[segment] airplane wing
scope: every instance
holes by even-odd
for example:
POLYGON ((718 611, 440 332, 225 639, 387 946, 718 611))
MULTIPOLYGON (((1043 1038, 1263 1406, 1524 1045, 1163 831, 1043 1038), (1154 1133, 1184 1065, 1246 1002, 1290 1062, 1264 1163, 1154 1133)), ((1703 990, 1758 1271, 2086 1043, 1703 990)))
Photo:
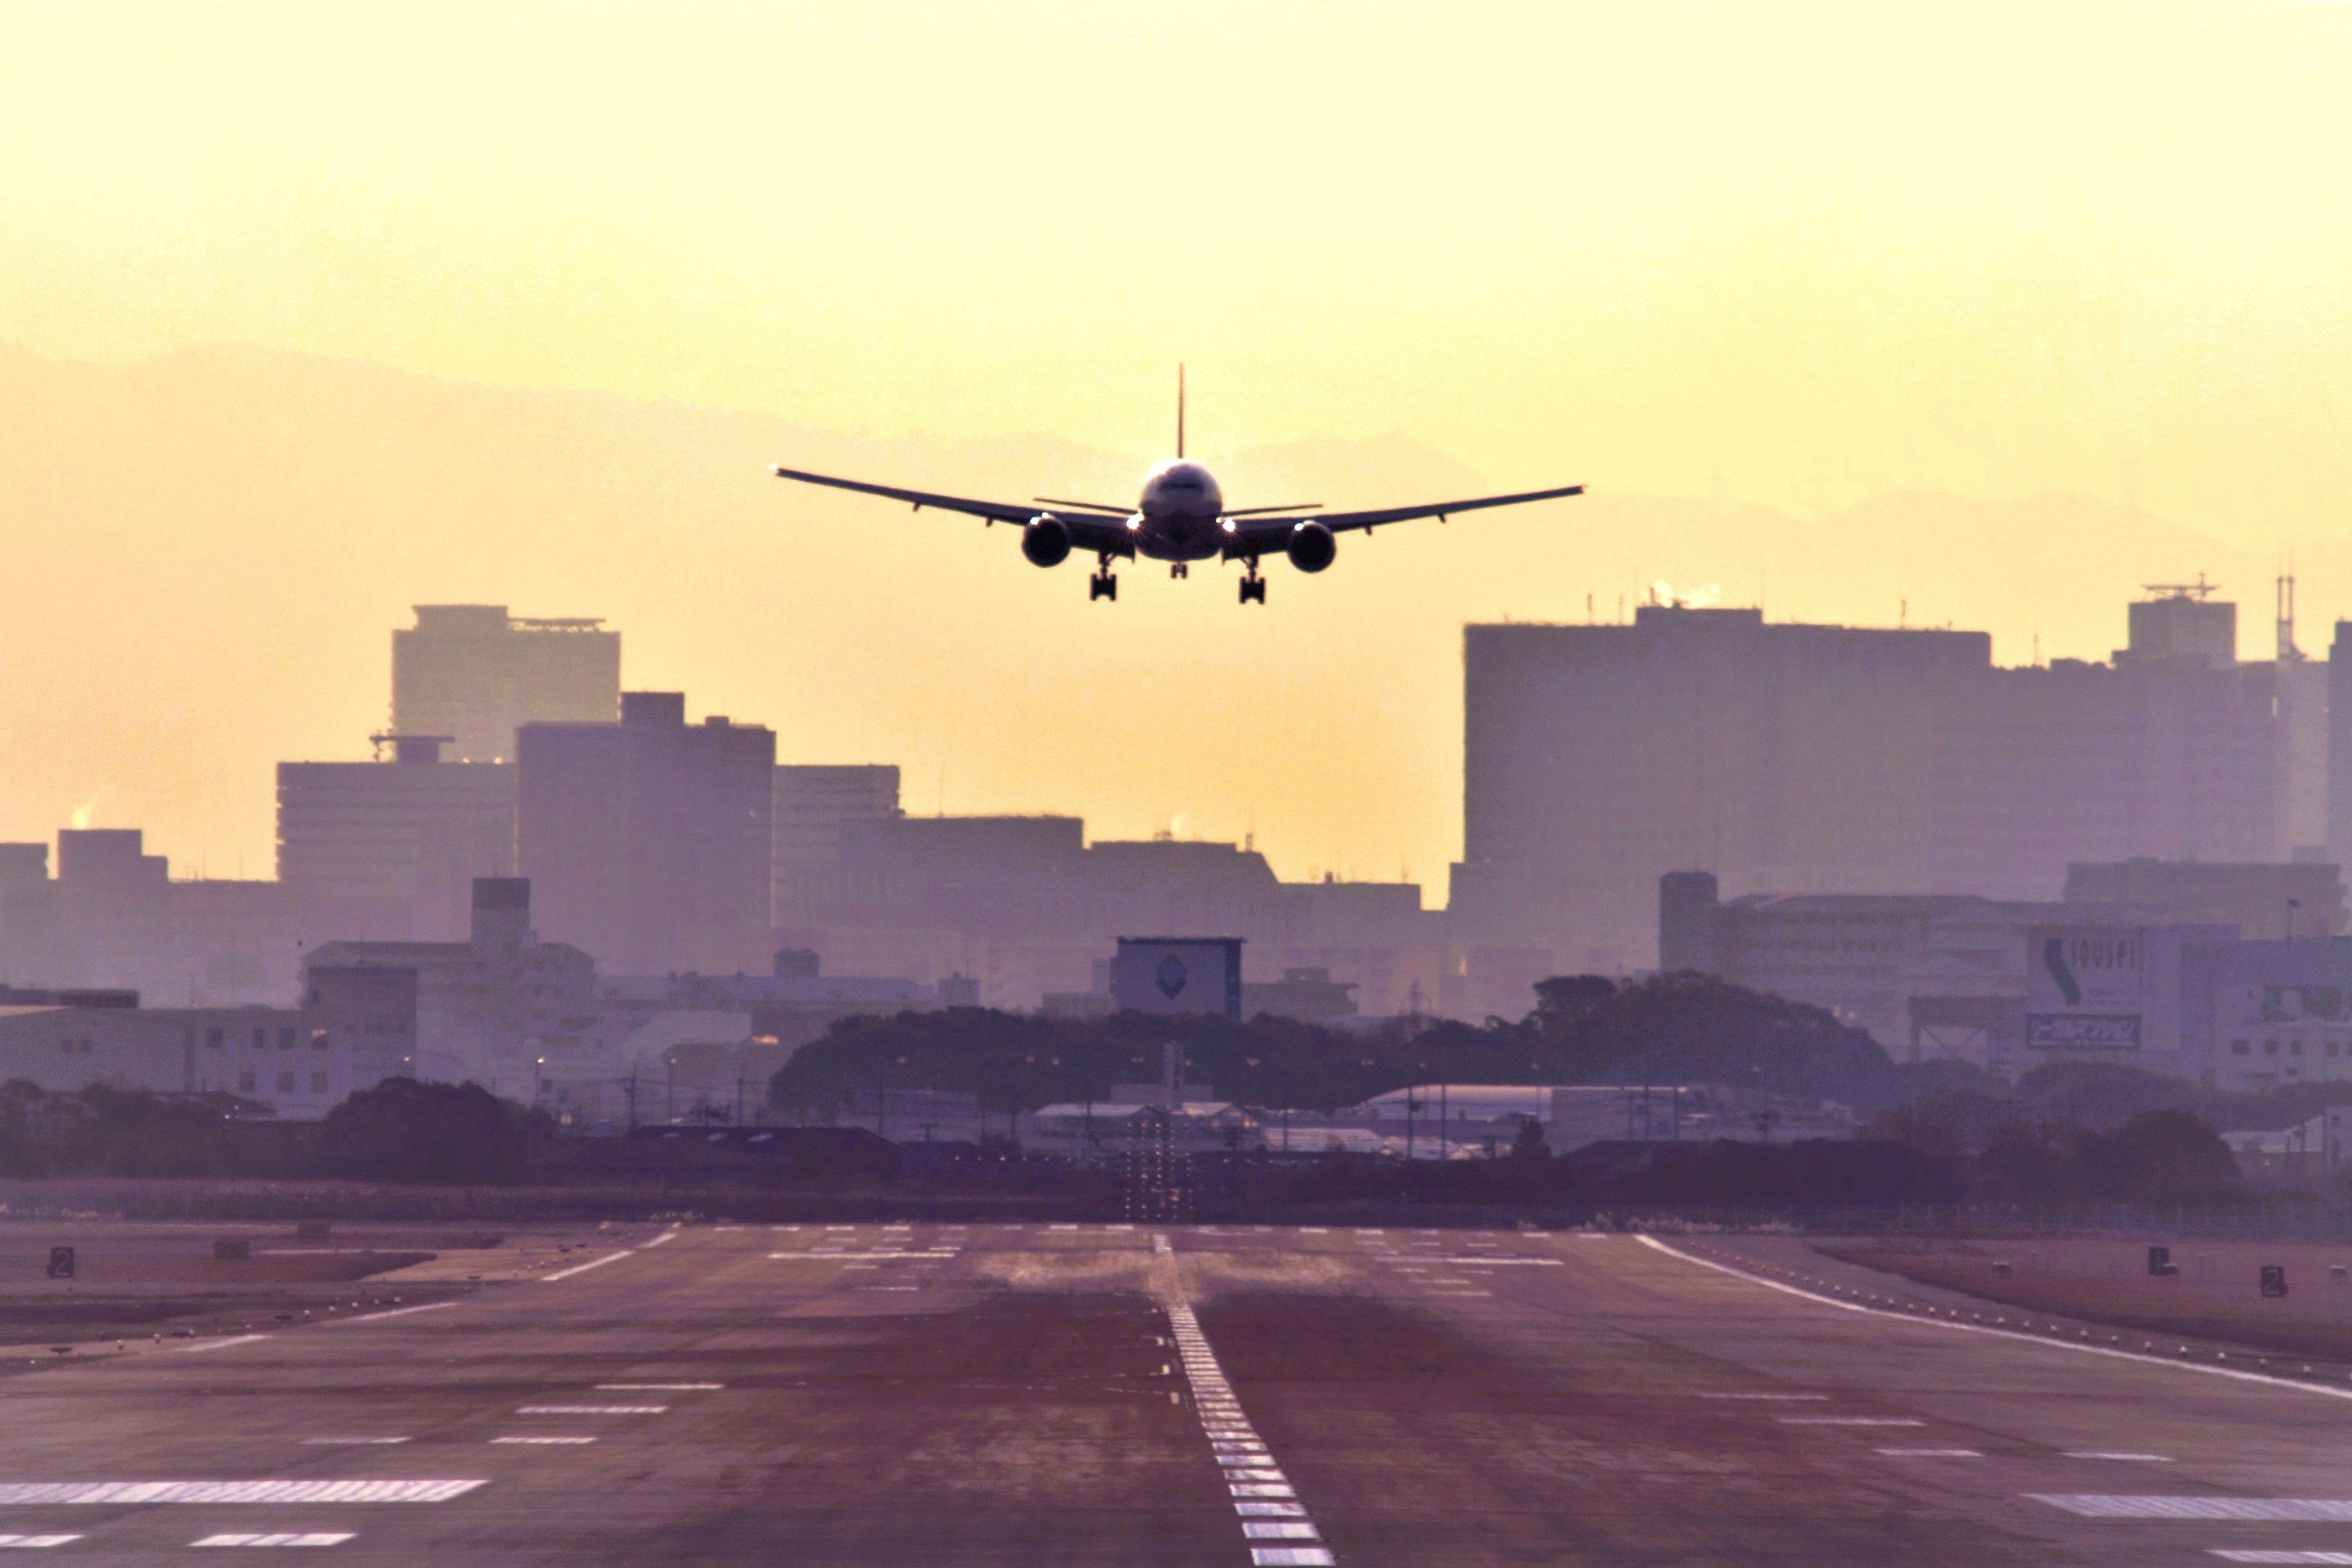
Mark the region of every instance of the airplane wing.
POLYGON ((1005 503, 904 489, 778 467, 772 471, 779 478, 908 502, 918 511, 929 508, 972 515, 987 521, 1025 525, 1045 510, 1069 528, 1074 551, 1132 556, 1132 542, 1122 516, 1084 511, 1060 506, 1043 508, 1035 504, 1005 503))
POLYGON ((1255 519, 1236 524, 1234 542, 1227 547, 1226 556, 1278 552, 1286 543, 1296 523, 1309 521, 1318 521, 1336 533, 1429 517, 1445 518, 1454 513, 1580 495, 1585 487, 1578 485, 1534 491, 1370 510, 1307 513, 1293 517, 1255 519))

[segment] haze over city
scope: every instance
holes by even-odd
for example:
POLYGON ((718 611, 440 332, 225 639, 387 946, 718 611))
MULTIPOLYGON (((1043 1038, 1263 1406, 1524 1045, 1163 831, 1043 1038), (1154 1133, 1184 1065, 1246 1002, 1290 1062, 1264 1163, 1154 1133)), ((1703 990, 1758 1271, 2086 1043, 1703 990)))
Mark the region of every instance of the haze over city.
POLYGON ((143 826, 184 871, 267 873, 268 765, 282 758, 355 756, 382 719, 383 636, 412 602, 482 599, 625 627, 630 680, 776 726, 788 760, 902 762, 911 809, 1081 811, 1108 834, 1252 832, 1286 875, 1435 876, 1458 853, 1459 626, 1479 618, 1608 619, 1654 584, 1790 618, 1988 628, 2000 662, 2106 655, 2138 583, 2210 575, 2251 605, 2292 552, 2312 627, 2352 604, 2343 417, 2352 333, 2352 214, 2323 198, 2351 134, 2344 7, 2280 5, 2133 8, 1790 6, 1306 8, 1096 6, 609 10, 581 19, 522 8, 11 8, 0 130, 40 153, 1 174, 0 395, 15 436, 0 452, 20 571, 52 586, 10 618, 4 725, 45 740, 0 776, 0 833, 28 839, 73 819, 143 826), (1112 616, 1059 575, 1016 571, 1004 533, 761 482, 780 459, 968 491, 1124 496, 1170 442, 1176 360, 1193 367, 1193 440, 1241 503, 1410 500, 1581 479, 1583 500, 1388 532, 1248 617, 1205 584, 1136 579, 1112 616), (1182 116, 1123 109, 1136 87, 1181 94, 1182 116))

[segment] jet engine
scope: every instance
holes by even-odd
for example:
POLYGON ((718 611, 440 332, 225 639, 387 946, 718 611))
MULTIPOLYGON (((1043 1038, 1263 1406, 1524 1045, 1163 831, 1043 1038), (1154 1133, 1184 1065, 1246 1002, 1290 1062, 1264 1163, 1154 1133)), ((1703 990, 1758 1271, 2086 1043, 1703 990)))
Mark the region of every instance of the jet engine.
POLYGON ((1322 523, 1307 520, 1296 525, 1286 546, 1288 557, 1295 567, 1304 573, 1318 573, 1330 565, 1336 556, 1336 541, 1332 531, 1322 523))
POLYGON ((1025 558, 1038 567, 1053 567, 1067 558, 1071 549, 1071 534, 1066 523, 1049 514, 1041 513, 1024 527, 1021 549, 1025 558))

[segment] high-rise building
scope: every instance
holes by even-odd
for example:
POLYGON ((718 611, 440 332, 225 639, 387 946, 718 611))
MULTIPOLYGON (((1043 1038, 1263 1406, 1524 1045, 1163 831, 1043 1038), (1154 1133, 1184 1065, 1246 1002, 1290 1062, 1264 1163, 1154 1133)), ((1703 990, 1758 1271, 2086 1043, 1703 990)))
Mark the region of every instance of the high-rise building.
POLYGON ((551 939, 583 948, 608 972, 650 973, 705 966, 697 955, 753 945, 764 953, 770 917, 774 733, 764 727, 738 725, 718 715, 688 727, 681 693, 633 692, 622 696, 620 722, 525 724, 518 738, 518 866, 535 886, 540 929, 551 939))
POLYGON ((512 616, 504 605, 416 605, 415 626, 393 632, 392 729, 402 735, 449 737, 453 759, 462 762, 511 761, 516 754, 515 731, 530 722, 612 722, 617 710, 620 676, 620 637, 592 618, 531 618, 512 616))
POLYGON ((511 763, 447 762, 439 757, 444 736, 379 735, 376 762, 284 763, 278 767, 278 873, 314 926, 333 934, 451 941, 467 931, 473 879, 509 876, 514 867, 516 769, 511 763))
POLYGON ((2133 617, 2134 645, 2112 667, 2062 659, 2046 668, 1995 668, 1985 633, 1773 625, 1755 610, 1643 606, 1632 626, 1475 626, 1465 628, 1465 858, 1454 869, 1451 914, 1457 942, 1544 950, 1554 970, 1610 970, 1654 963, 1656 879, 1666 870, 1711 870, 1729 898, 1765 892, 1899 894, 1929 889, 2011 901, 2053 899, 2071 862, 2135 858, 2259 861, 2274 852, 2278 739, 2273 665, 2231 663, 2220 624, 2229 606, 2190 598, 2187 608, 2133 617))
POLYGON ((811 923, 821 891, 820 879, 841 868, 844 827, 853 822, 896 819, 899 815, 900 770, 895 765, 782 765, 776 766, 773 777, 771 860, 772 920, 779 927, 811 923))

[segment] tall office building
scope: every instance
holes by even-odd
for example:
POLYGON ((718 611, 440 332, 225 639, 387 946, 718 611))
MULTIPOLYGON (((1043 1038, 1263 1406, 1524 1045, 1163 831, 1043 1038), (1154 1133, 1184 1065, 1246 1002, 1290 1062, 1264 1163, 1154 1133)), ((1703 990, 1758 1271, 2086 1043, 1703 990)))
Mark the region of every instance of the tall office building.
POLYGON ((633 692, 622 696, 620 722, 525 724, 518 739, 518 865, 535 888, 539 928, 549 939, 585 949, 607 973, 661 973, 695 966, 692 955, 765 937, 770 917, 774 732, 763 727, 737 725, 718 715, 688 727, 682 693, 633 692))
POLYGON ((1654 901, 1662 872, 1711 870, 1729 898, 1752 893, 1967 893, 1997 900, 2053 900, 2073 861, 2133 859, 2260 861, 2274 852, 2278 742, 2272 664, 2237 665, 2230 658, 2228 605, 2192 601, 2131 619, 2134 643, 2112 666, 2062 659, 2046 668, 1994 668, 1986 634, 1764 624, 1760 611, 1644 606, 1631 626, 1475 626, 1465 628, 1465 860, 1454 868, 1452 910, 1457 940, 1539 951, 1554 970, 1645 966, 1655 961, 1654 901))
POLYGON ((783 765, 777 766, 773 775, 771 864, 772 920, 780 927, 809 924, 822 894, 821 879, 841 868, 844 828, 850 823, 895 819, 899 816, 900 770, 895 765, 783 765))
POLYGON ((516 768, 510 763, 444 762, 441 736, 379 736, 376 762, 283 763, 278 768, 278 874, 314 925, 326 921, 333 934, 434 941, 455 940, 467 931, 473 879, 510 876, 514 866, 516 768))
POLYGON ((518 618, 501 605, 416 605, 415 626, 393 632, 392 730, 403 735, 447 737, 453 759, 463 762, 511 761, 516 754, 515 731, 526 723, 545 721, 611 722, 616 715, 620 677, 620 637, 592 618, 518 618))

